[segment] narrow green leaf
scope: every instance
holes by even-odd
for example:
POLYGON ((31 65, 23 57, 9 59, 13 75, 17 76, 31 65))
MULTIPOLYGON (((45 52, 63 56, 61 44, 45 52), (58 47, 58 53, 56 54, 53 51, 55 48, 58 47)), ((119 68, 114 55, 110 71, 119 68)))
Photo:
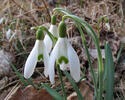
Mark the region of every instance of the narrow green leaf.
POLYGON ((36 89, 37 89, 34 84, 31 80, 31 78, 27 79, 27 80, 30 84, 31 85, 36 89))
POLYGON ((105 70, 106 68, 105 73, 105 77, 106 75, 105 80, 106 78, 105 82, 106 88, 105 100, 113 100, 113 96, 114 86, 114 65, 113 61, 112 52, 110 48, 110 45, 107 43, 105 43, 105 70))
POLYGON ((67 15, 63 16, 62 20, 64 21, 65 18, 70 18, 74 20, 76 22, 82 25, 82 28, 85 29, 85 30, 87 33, 93 40, 97 49, 98 55, 98 78, 96 79, 99 79, 99 91, 98 100, 102 100, 103 85, 103 79, 102 81, 104 69, 103 66, 103 61, 101 52, 99 44, 99 39, 95 32, 92 28, 84 19, 79 17, 72 14, 66 10, 61 8, 55 8, 54 11, 58 11, 63 13, 67 15))
POLYGON ((57 70, 59 74, 60 83, 61 85, 64 98, 66 100, 67 97, 66 94, 63 81, 62 76, 62 72, 61 72, 59 64, 57 64, 57 70))
POLYGON ((45 34, 49 34, 48 35, 52 41, 55 46, 57 39, 57 37, 53 36, 52 33, 50 33, 46 27, 42 26, 40 26, 41 29, 47 33, 45 34))
POLYGON ((58 93, 53 89, 46 84, 44 83, 42 84, 44 88, 48 91, 50 95, 54 97, 55 100, 64 100, 64 98, 58 93))
POLYGON ((14 65, 9 61, 8 60, 7 58, 7 60, 9 64, 14 71, 18 76, 21 81, 27 86, 28 86, 28 84, 25 80, 23 76, 19 73, 14 65))
POLYGON ((72 14, 72 13, 62 8, 57 8, 59 7, 55 8, 53 11, 55 12, 56 11, 64 12, 62 13, 68 14, 72 14))
POLYGON ((116 61, 117 61, 116 64, 118 63, 122 50, 124 46, 124 43, 121 43, 119 52, 118 53, 116 61))
POLYGON ((79 90, 79 89, 72 78, 71 77, 69 73, 65 70, 64 73, 69 80, 77 94, 78 98, 78 100, 84 100, 83 96, 82 95, 79 90))
POLYGON ((91 61, 90 56, 88 49, 86 40, 83 32, 81 28, 80 23, 79 25, 76 21, 77 28, 78 28, 81 35, 82 40, 84 48, 85 48, 85 51, 87 55, 90 69, 91 70, 92 78, 94 83, 95 91, 95 92, 96 97, 98 93, 97 90, 97 77, 94 71, 93 66, 91 61))

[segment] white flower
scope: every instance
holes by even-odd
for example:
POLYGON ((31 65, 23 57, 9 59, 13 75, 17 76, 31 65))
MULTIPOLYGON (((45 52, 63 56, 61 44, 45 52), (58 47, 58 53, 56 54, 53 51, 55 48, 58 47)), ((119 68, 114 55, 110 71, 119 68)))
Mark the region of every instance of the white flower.
POLYGON ((36 40, 35 44, 30 54, 29 55, 25 64, 24 73, 24 77, 26 78, 30 78, 33 73, 38 60, 40 57, 43 58, 45 68, 44 66, 44 73, 47 78, 48 74, 48 68, 49 54, 47 52, 46 47, 43 41, 44 40, 36 40))
POLYGON ((12 34, 12 30, 11 29, 7 29, 9 30, 6 32, 6 38, 9 40, 12 34))
POLYGON ((1 24, 5 21, 5 17, 1 17, 3 18, 0 18, 0 24, 1 24))
POLYGON ((58 61, 60 64, 60 69, 62 70, 66 70, 67 67, 71 68, 70 69, 70 73, 74 80, 77 82, 80 80, 80 64, 79 59, 76 52, 75 51, 71 45, 66 37, 62 38, 60 37, 57 42, 50 56, 49 69, 49 75, 50 81, 53 85, 54 81, 54 77, 55 75, 54 66, 56 61, 58 61))
MULTIPOLYGON (((49 34, 46 34, 44 40, 45 45, 46 45, 47 51, 49 54, 52 48, 52 43, 53 45, 52 41, 48 35, 49 34)), ((51 24, 49 31, 51 33, 53 34, 51 35, 55 35, 53 36, 58 37, 58 29, 56 25, 51 24)))
POLYGON ((107 23, 105 24, 109 32, 110 28, 110 25, 111 24, 107 23))

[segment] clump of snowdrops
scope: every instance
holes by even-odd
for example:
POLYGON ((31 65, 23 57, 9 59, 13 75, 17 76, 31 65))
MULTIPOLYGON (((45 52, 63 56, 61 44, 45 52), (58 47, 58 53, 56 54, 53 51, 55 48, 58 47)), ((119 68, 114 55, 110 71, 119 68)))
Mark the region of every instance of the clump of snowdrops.
POLYGON ((34 27, 34 29, 37 29, 36 36, 36 41, 33 48, 28 57, 25 64, 24 73, 24 77, 27 79, 31 77, 33 73, 36 66, 37 62, 42 61, 43 61, 45 67, 44 68, 44 75, 50 79, 51 84, 55 83, 54 79, 55 73, 55 69, 56 67, 59 74, 59 80, 60 78, 63 93, 63 97, 58 93, 47 85, 46 84, 42 84, 53 97, 57 100, 66 100, 66 95, 63 81, 62 80, 62 75, 61 70, 62 70, 71 83, 73 87, 77 94, 79 100, 83 100, 83 97, 80 92, 75 82, 79 82, 80 80, 80 71, 81 73, 80 66, 80 62, 78 56, 76 52, 68 40, 67 36, 66 25, 65 19, 69 18, 73 20, 79 31, 82 39, 83 45, 84 49, 85 47, 86 54, 88 58, 89 66, 90 68, 94 86, 94 100, 104 100, 102 99, 109 100, 113 100, 114 77, 114 66, 113 62, 112 53, 109 45, 106 41, 105 44, 105 60, 103 64, 103 61, 101 51, 99 44, 99 38, 90 25, 83 19, 79 17, 74 15, 68 11, 61 8, 56 8, 53 10, 54 14, 51 19, 51 24, 49 30, 43 26, 34 27), (93 69, 93 66, 91 61, 90 56, 87 45, 83 30, 87 32, 88 36, 90 36, 93 40, 98 53, 98 70, 97 74, 93 69), (56 12, 60 12, 64 14, 64 15, 57 28, 56 23, 56 12), (66 70, 69 66, 70 72, 70 76, 66 70))

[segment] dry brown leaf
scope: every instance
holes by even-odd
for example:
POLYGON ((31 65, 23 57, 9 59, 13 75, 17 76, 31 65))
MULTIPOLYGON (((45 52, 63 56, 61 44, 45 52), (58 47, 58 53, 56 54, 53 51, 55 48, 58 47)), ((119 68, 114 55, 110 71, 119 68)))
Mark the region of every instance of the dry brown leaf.
POLYGON ((10 99, 7 100, 55 100, 53 98, 45 89, 39 90, 34 89, 32 86, 29 86, 27 87, 23 90, 20 88, 12 95, 10 99))
MULTIPOLYGON (((93 100, 94 96, 93 98, 93 92, 91 88, 90 89, 90 85, 89 87, 85 82, 81 82, 80 87, 80 91, 85 100, 93 100)), ((76 92, 74 92, 66 99, 69 100, 78 100, 76 92)))

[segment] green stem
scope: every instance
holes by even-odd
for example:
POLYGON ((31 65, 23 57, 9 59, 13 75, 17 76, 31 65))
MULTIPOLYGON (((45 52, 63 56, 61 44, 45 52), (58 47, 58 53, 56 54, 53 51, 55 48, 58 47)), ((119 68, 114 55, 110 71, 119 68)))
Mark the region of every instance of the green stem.
POLYGON ((81 24, 81 27, 82 25, 87 32, 89 36, 90 35, 95 43, 96 49, 97 47, 98 57, 98 66, 99 64, 98 69, 99 83, 99 95, 96 96, 100 99, 96 99, 98 100, 102 100, 103 85, 103 73, 104 69, 103 66, 103 62, 100 48, 99 43, 99 39, 95 32, 94 31, 87 22, 86 22, 82 19, 74 15, 66 15, 62 17, 64 18, 62 19, 66 18, 70 18, 74 20, 76 22, 81 24))
POLYGON ((76 23, 81 35, 82 41, 84 45, 82 45, 86 48, 85 49, 88 59, 89 64, 91 71, 92 77, 94 84, 96 94, 95 92, 96 97, 98 93, 97 90, 97 86, 96 75, 93 69, 92 62, 91 61, 89 52, 87 46, 86 40, 83 32, 79 24, 76 22, 76 23))
POLYGON ((52 35, 48 30, 46 27, 42 26, 38 27, 47 33, 45 34, 49 34, 48 35, 52 41, 55 46, 57 39, 57 38, 52 35))
POLYGON ((62 75, 59 64, 57 64, 57 70, 59 74, 59 77, 62 89, 64 98, 64 100, 67 100, 66 92, 65 91, 64 84, 62 79, 62 75))
MULTIPOLYGON (((103 74, 104 70, 103 65, 103 61, 101 53, 101 51, 99 43, 99 39, 95 32, 89 24, 81 18, 77 16, 74 15, 68 11, 64 9, 60 8, 55 8, 54 11, 58 11, 63 13, 67 15, 63 16, 63 20, 66 18, 70 18, 74 20, 76 22, 80 24, 82 25, 80 26, 83 26, 87 33, 93 40, 97 49, 98 55, 98 70, 99 84, 99 92, 98 90, 99 94, 97 97, 98 98, 100 98, 96 100, 101 100, 102 99, 103 87, 103 74)), ((107 22, 107 21, 105 18, 104 20, 107 22)))

